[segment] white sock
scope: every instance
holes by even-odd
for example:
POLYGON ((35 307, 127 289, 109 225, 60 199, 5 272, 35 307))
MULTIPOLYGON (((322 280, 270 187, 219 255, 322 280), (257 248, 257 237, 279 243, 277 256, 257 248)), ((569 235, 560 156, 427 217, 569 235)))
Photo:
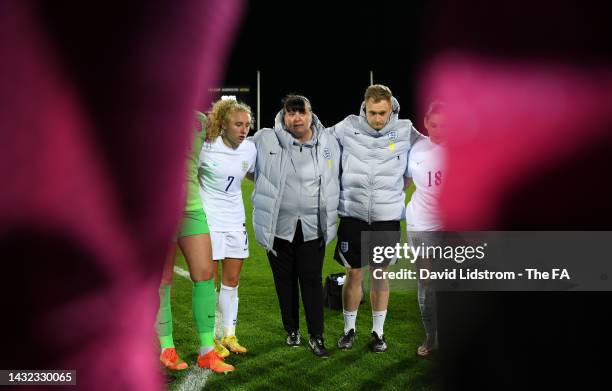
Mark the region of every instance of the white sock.
POLYGON ((344 318, 344 332, 346 333, 352 329, 355 329, 355 326, 357 314, 358 310, 351 311, 343 310, 344 318))
POLYGON ((238 306, 238 286, 234 287, 226 286, 222 283, 219 296, 219 305, 223 321, 223 333, 225 337, 235 335, 235 329, 238 306))
POLYGON ((222 317, 220 309, 218 302, 217 301, 217 306, 215 314, 216 315, 215 320, 215 328, 214 335, 217 340, 220 340, 223 336, 222 317))
POLYGON ((206 347, 200 346, 199 351, 199 355, 204 355, 206 354, 214 348, 211 346, 206 347))
POLYGON ((372 310, 373 323, 372 330, 372 331, 376 332, 379 337, 382 337, 383 333, 384 324, 387 312, 387 310, 381 311, 376 311, 372 310))
POLYGON ((214 337, 215 339, 219 340, 221 339, 223 335, 222 326, 222 317, 220 309, 219 300, 219 298, 220 292, 216 290, 216 305, 215 316, 214 337))
POLYGON ((237 285, 235 293, 236 292, 233 303, 232 307, 231 318, 233 323, 231 327, 231 330, 228 327, 228 332, 231 331, 231 333, 231 334, 226 333, 225 335, 235 335, 235 329, 237 321, 237 316, 239 300, 238 293, 238 287, 237 285))

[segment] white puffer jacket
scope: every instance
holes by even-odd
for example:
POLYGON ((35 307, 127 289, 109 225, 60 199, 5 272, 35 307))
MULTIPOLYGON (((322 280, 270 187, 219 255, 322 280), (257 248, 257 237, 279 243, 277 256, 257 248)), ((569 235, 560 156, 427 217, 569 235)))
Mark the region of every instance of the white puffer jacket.
MULTIPOLYGON (((253 137, 257 150, 257 158, 255 172, 255 187, 252 195, 253 207, 253 225, 257 241, 268 251, 272 251, 281 199, 289 167, 291 166, 288 148, 284 140, 285 130, 281 111, 276 116, 274 129, 266 128, 260 129, 253 137)), ((314 113, 312 123, 315 128, 315 154, 320 177, 319 206, 319 219, 326 244, 335 238, 337 226, 339 195, 339 171, 340 149, 337 141, 330 131, 325 129, 314 113)))
POLYGON ((378 131, 368 125, 363 102, 360 111, 360 115, 350 115, 332 128, 330 128, 338 140, 342 150, 341 171, 341 185, 339 215, 357 218, 366 222, 401 220, 405 213, 405 196, 403 179, 407 164, 408 154, 412 145, 422 136, 414 127, 411 121, 398 119, 399 103, 392 96, 392 113, 389 121, 384 128, 378 131))

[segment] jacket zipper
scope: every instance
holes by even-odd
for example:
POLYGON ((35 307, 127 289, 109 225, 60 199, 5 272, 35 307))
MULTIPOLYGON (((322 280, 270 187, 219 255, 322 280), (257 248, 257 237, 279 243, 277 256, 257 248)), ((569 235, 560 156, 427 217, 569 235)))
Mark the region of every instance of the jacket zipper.
POLYGON ((283 162, 283 155, 284 149, 279 144, 281 151, 281 169, 284 171, 280 173, 279 190, 279 195, 275 202, 274 208, 273 223, 273 227, 271 227, 271 230, 269 244, 270 247, 269 250, 273 250, 273 246, 277 222, 278 215, 280 207, 279 208, 279 203, 282 198, 283 193, 284 189, 284 184, 286 180, 286 166, 283 162))

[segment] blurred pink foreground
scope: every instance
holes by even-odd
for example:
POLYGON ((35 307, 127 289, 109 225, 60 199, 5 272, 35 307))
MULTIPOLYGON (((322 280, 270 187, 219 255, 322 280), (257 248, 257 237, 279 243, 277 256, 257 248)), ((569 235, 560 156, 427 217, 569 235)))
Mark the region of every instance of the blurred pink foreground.
POLYGON ((155 390, 161 388, 153 324, 158 303, 157 291, 165 253, 182 209, 185 157, 190 143, 193 111, 210 105, 199 95, 219 80, 236 25, 242 13, 241 0, 187 0, 178 5, 162 1, 143 1, 112 5, 23 1, 1 2, 0 9, 0 247, 5 283, 0 293, 5 301, 2 331, 4 352, 0 369, 76 369, 79 389, 155 390))

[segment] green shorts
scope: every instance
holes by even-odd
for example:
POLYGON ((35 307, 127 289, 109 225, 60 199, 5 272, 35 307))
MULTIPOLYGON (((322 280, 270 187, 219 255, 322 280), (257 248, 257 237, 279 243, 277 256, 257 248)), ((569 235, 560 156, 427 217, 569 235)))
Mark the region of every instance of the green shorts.
POLYGON ((179 230, 176 237, 182 237, 200 234, 207 234, 210 232, 206 216, 203 210, 186 212, 185 210, 182 220, 181 219, 179 230))

